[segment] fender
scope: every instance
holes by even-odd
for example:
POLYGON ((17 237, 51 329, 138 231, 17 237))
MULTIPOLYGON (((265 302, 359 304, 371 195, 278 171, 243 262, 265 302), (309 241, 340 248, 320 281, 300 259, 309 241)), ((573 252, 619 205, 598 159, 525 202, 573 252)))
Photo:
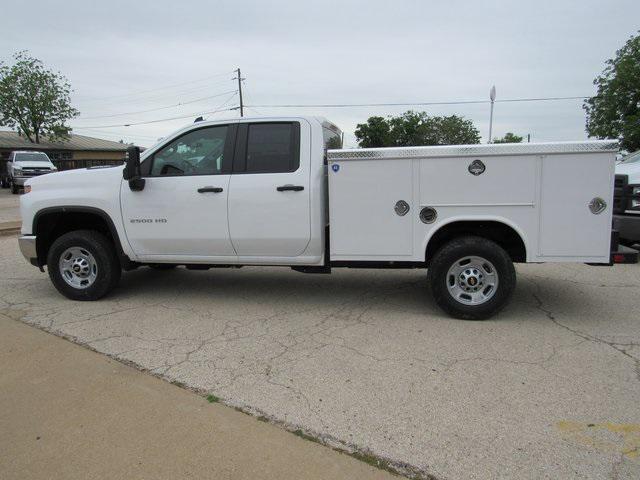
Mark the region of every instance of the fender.
POLYGON ((119 259, 122 266, 126 269, 131 266, 133 262, 124 251, 122 245, 118 232, 112 219, 104 210, 94 207, 70 205, 66 206, 57 206, 44 208, 36 212, 33 219, 32 228, 32 232, 37 235, 38 223, 43 216, 53 213, 84 213, 96 215, 104 220, 114 241, 119 259))
POLYGON ((503 224, 513 229, 520 237, 524 245, 527 261, 531 261, 529 259, 530 246, 527 238, 523 233, 522 229, 516 224, 502 216, 488 215, 466 215, 462 216, 458 216, 450 217, 436 224, 435 228, 430 229, 421 246, 421 252, 426 252, 429 243, 431 239, 439 230, 447 225, 458 222, 471 222, 475 221, 479 222, 484 221, 491 221, 503 224))

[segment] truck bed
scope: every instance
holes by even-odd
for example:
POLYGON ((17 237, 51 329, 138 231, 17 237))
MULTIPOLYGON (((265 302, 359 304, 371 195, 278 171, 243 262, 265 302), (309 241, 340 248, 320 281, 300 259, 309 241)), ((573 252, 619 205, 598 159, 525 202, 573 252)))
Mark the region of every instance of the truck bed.
POLYGON ((520 235, 526 248, 526 260, 530 262, 578 262, 609 263, 615 155, 618 149, 616 141, 588 141, 555 143, 445 146, 330 150, 328 154, 330 249, 332 261, 424 261, 428 242, 439 229, 455 222, 497 222, 507 225, 520 235), (421 220, 420 213, 426 206, 436 212, 436 218, 429 224, 421 220), (595 199, 603 200, 606 208, 594 214, 589 206, 595 199), (403 200, 410 209, 404 215, 397 213, 395 206, 403 200))

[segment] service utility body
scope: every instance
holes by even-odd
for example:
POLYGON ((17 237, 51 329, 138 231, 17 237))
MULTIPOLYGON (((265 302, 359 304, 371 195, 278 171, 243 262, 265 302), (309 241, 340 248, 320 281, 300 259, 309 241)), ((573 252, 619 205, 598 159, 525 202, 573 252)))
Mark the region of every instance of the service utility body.
POLYGON ((429 285, 436 303, 455 318, 488 319, 506 304, 516 286, 515 262, 574 262, 605 265, 638 261, 637 251, 619 246, 612 224, 615 155, 618 147, 615 141, 354 149, 341 149, 341 131, 323 118, 298 116, 198 122, 177 131, 142 153, 135 147, 130 148, 125 166, 65 171, 28 180, 21 200, 22 234, 18 242, 25 257, 36 267, 47 267, 52 282, 63 295, 75 300, 97 300, 115 287, 122 271, 144 266, 166 269, 181 265, 191 269, 253 265, 287 266, 305 273, 328 273, 334 268, 428 268, 429 285))

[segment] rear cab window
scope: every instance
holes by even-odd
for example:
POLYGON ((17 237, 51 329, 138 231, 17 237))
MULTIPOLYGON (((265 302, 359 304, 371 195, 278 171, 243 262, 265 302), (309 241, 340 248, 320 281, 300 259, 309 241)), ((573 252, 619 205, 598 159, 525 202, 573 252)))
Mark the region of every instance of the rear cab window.
POLYGON ((298 170, 300 162, 300 124, 296 122, 263 122, 257 123, 244 124, 240 126, 239 145, 236 154, 236 163, 234 167, 234 173, 286 173, 298 170))

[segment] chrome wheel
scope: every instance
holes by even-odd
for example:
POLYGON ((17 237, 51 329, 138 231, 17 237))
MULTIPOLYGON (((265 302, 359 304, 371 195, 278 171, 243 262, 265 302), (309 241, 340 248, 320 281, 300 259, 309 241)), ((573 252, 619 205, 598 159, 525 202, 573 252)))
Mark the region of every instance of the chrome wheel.
POLYGON ((458 260, 451 265, 446 276, 447 289, 450 295, 457 301, 466 305, 480 305, 490 300, 495 294, 497 290, 499 281, 498 274, 493 264, 484 258, 477 256, 467 256, 458 260))
POLYGON ((59 262, 59 270, 61 275, 65 282, 74 288, 79 289, 84 289, 90 287, 96 280, 98 269, 96 261, 93 255, 86 249, 79 247, 72 247, 65 250, 60 257, 59 262))

